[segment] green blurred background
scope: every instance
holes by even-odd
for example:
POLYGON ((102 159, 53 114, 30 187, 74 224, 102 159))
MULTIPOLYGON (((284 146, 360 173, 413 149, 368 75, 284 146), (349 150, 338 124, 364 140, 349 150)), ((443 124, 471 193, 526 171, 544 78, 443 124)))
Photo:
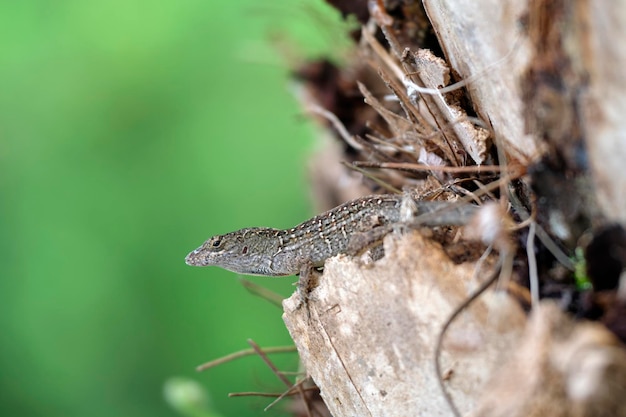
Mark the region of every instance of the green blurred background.
MULTIPOLYGON (((228 391, 281 391, 285 389, 255 356, 196 374, 194 366, 245 347, 247 337, 264 346, 290 344, 278 308, 245 292, 235 274, 212 268, 188 268, 183 257, 211 235, 253 225, 290 227, 310 215, 304 175, 305 157, 313 142, 312 130, 288 89, 288 68, 280 52, 315 55, 332 46, 323 25, 328 23, 318 1, 189 0, 35 1, 0 1, 0 416, 179 416, 164 400, 163 385, 171 377, 189 377, 208 389, 216 409, 226 416, 281 415, 279 409, 262 413, 270 399, 227 399, 228 391)), ((288 296, 295 278, 259 278, 251 279, 288 296)), ((282 369, 295 370, 295 354, 274 357, 282 369)))

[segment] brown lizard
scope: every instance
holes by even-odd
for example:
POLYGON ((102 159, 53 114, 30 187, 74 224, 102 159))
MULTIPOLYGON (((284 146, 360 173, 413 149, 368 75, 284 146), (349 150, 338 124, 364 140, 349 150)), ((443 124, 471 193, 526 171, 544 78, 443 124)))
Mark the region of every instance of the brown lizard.
POLYGON ((310 271, 312 267, 322 267, 326 259, 339 254, 355 254, 376 242, 380 242, 385 235, 398 227, 423 225, 428 226, 457 225, 466 224, 476 211, 478 207, 474 205, 435 201, 419 201, 406 194, 401 195, 373 195, 350 201, 312 218, 290 229, 256 228, 246 228, 233 232, 212 237, 201 246, 187 255, 186 264, 194 266, 217 266, 240 274, 271 276, 287 276, 310 271))

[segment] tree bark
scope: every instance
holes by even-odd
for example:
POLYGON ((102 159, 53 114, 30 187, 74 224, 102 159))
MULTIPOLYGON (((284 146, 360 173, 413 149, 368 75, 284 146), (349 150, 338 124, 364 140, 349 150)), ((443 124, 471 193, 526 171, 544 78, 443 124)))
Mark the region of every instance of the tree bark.
MULTIPOLYGON (((589 229, 614 222, 626 225, 626 47, 626 0, 614 2, 581 0, 451 0, 422 2, 453 75, 465 82, 474 112, 490 125, 491 139, 502 167, 523 167, 520 181, 533 190, 537 203, 537 223, 573 249, 589 229)), ((447 318, 495 268, 495 259, 458 263, 451 261, 445 248, 431 240, 427 231, 392 234, 385 239, 385 257, 374 263, 341 255, 326 262, 324 273, 304 306, 299 294, 284 302, 284 319, 308 373, 312 376, 333 416, 370 416, 451 415, 451 408, 441 390, 433 363, 437 338, 447 318)), ((499 416, 550 415, 571 416, 626 415, 626 356, 623 346, 603 325, 573 321, 548 302, 532 306, 532 319, 528 321, 517 299, 504 292, 487 291, 454 321, 444 340, 441 356, 445 389, 462 415, 499 416)), ((367 89, 361 88, 370 105, 381 108, 367 89)), ((389 21, 380 9, 377 23, 389 21)), ((474 155, 467 142, 462 142, 468 154, 474 155)), ((381 72, 384 79, 392 71, 381 72)), ((385 79, 387 86, 398 85, 385 79)))

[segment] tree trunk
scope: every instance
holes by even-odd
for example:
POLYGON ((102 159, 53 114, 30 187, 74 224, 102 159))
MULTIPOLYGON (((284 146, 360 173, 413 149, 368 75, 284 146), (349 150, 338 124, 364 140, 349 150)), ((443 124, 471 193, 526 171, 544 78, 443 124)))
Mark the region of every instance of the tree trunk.
MULTIPOLYGON (((446 63, 420 48, 406 30, 415 14, 409 12, 412 2, 404 2, 402 17, 383 8, 381 2, 369 2, 372 18, 382 30, 389 44, 382 50, 373 35, 363 34, 360 45, 362 59, 375 67, 387 87, 403 104, 394 115, 375 93, 371 82, 360 87, 367 101, 379 114, 388 137, 409 137, 425 125, 436 126, 451 147, 433 153, 453 167, 461 149, 470 166, 497 162, 501 169, 499 195, 509 206, 526 205, 533 216, 528 222, 520 211, 488 217, 488 228, 475 223, 453 233, 455 238, 433 239, 433 231, 423 230, 390 234, 384 241, 384 257, 376 262, 341 255, 326 262, 323 275, 303 306, 299 293, 284 302, 284 319, 303 361, 333 416, 386 416, 451 415, 455 407, 461 415, 494 416, 556 415, 563 416, 626 415, 626 353, 619 341, 624 307, 624 284, 601 289, 604 277, 595 276, 589 264, 603 263, 585 253, 593 291, 560 290, 555 298, 565 307, 565 292, 602 306, 601 323, 572 320, 551 302, 531 303, 526 284, 533 268, 535 246, 550 246, 545 242, 534 244, 534 230, 570 255, 585 242, 594 241, 610 224, 626 224, 626 46, 626 1, 551 0, 464 0, 422 2, 446 63), (456 308, 501 267, 500 260, 510 256, 515 266, 498 286, 509 291, 488 291, 471 303, 447 328, 440 353, 435 351, 443 326, 456 308), (425 88, 442 88, 449 78, 446 65, 457 80, 465 80, 469 106, 448 95, 421 94, 415 101, 411 81, 425 88), (483 250, 485 246, 466 239, 472 234, 498 249, 500 254, 466 260, 453 259, 454 245, 461 239, 467 252, 483 250), (512 190, 522 189, 527 202, 515 201, 512 190), (483 122, 463 125, 473 112, 483 122), (484 232, 493 226, 500 237, 488 238, 484 232), (435 359, 440 360, 442 376, 436 372, 435 359), (519 224, 519 228, 507 228, 510 220, 519 224)), ((542 298, 558 283, 568 282, 571 260, 561 259, 560 276, 554 258, 547 261, 538 256, 537 275, 542 298)), ((618 282, 626 261, 626 245, 622 226, 616 226, 616 238, 605 244, 606 252, 615 252, 618 282)), ((416 185, 395 172, 384 178, 401 186, 416 185)), ((363 153, 373 148, 358 143, 352 146, 363 153)), ((427 175, 446 181, 437 168, 427 175)))

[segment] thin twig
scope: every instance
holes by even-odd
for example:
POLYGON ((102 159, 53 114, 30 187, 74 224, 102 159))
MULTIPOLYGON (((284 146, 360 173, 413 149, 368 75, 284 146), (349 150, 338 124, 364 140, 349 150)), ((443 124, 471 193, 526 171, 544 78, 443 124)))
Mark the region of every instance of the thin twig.
POLYGON ((488 278, 467 298, 457 307, 445 322, 439 333, 434 353, 434 364, 439 385, 446 400, 451 410, 456 417, 461 417, 461 413, 456 406, 450 394, 447 390, 444 383, 444 376, 441 367, 440 359, 442 350, 442 345, 445 334, 447 330, 456 318, 475 300, 498 279, 499 274, 502 269, 503 260, 501 254, 501 259, 496 268, 488 278))
MULTIPOLYGON (((214 360, 198 366, 195 368, 199 372, 231 361, 242 357, 254 355, 258 352, 252 349, 246 349, 244 350, 238 351, 214 360)), ((292 353, 297 351, 295 346, 281 346, 279 347, 275 347, 265 348, 264 350, 267 354, 280 353, 292 353)))
POLYGON ((282 374, 269 358, 263 349, 261 349, 259 345, 251 339, 248 339, 247 342, 252 348, 255 352, 265 363, 284 384, 290 388, 292 384, 291 381, 282 374))
POLYGON ((269 404, 264 408, 264 411, 267 411, 280 401, 287 396, 292 395, 295 393, 301 394, 304 391, 306 391, 302 385, 307 379, 303 379, 298 381, 290 387, 284 392, 277 396, 276 399, 269 404))
POLYGON ((252 294, 258 296, 263 299, 282 309, 282 304, 283 298, 281 295, 255 283, 246 279, 240 278, 239 280, 246 290, 247 290, 252 294))
MULTIPOLYGON (((543 228, 535 222, 535 231, 536 235, 546 248, 555 258, 561 264, 571 271, 575 271, 575 266, 571 259, 563 252, 543 228)), ((513 207, 522 220, 525 221, 532 218, 531 214, 528 213, 514 193, 510 193, 510 199, 513 207)))
MULTIPOLYGON (((294 386, 291 382, 286 376, 282 374, 274 364, 259 346, 251 339, 246 340, 248 343, 276 376, 290 389, 294 386)), ((307 398, 301 384, 295 384, 295 385, 300 393, 301 398, 304 404, 307 411, 307 416, 312 417, 310 406, 307 398)), ((275 402, 271 403, 274 404, 275 402)))
MULTIPOLYGON (((286 395, 283 393, 279 393, 257 392, 236 392, 227 394, 230 397, 242 397, 251 396, 268 397, 272 398, 277 397, 283 397, 286 395)), ((319 391, 319 387, 314 386, 306 388, 303 388, 305 392, 310 392, 319 391)), ((287 392, 286 396, 290 396, 294 395, 299 394, 299 390, 292 389, 287 392)))
POLYGON ((322 117, 329 121, 334 127, 346 143, 356 150, 363 150, 363 146, 356 141, 336 115, 318 105, 314 104, 309 104, 306 106, 306 110, 312 113, 322 117))
POLYGON ((539 301, 539 284, 537 268, 537 263, 534 251, 535 247, 534 243, 536 224, 534 221, 530 223, 526 245, 529 273, 529 281, 530 285, 532 308, 537 308, 539 301))
POLYGON ((341 163, 348 168, 356 171, 375 182, 382 187, 388 190, 393 193, 401 195, 402 191, 383 181, 375 177, 370 173, 366 170, 358 167, 352 164, 345 162, 341 163))
POLYGON ((410 163, 390 162, 380 162, 356 161, 352 164, 356 166, 370 168, 392 169, 418 171, 437 171, 455 173, 470 173, 493 172, 502 172, 502 167, 495 165, 458 166, 460 167, 444 166, 430 165, 410 163))

